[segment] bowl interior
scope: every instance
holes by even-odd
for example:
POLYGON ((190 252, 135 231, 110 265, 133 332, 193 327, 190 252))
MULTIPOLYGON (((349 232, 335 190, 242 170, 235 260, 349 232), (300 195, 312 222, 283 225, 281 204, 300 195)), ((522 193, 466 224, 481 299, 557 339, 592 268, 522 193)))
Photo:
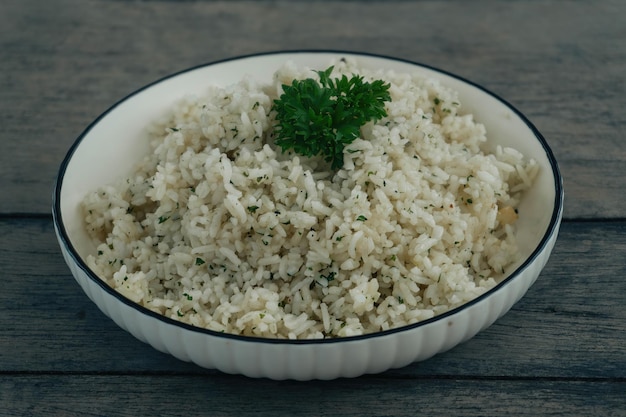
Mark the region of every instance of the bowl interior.
POLYGON ((534 158, 540 166, 540 173, 535 184, 525 195, 520 207, 520 217, 517 223, 521 257, 519 263, 511 266, 508 272, 513 271, 537 250, 560 211, 560 180, 558 169, 549 149, 539 134, 525 118, 502 100, 471 83, 435 69, 408 62, 377 56, 322 52, 295 52, 291 53, 264 54, 210 64, 179 73, 147 86, 117 103, 91 125, 77 141, 65 160, 58 180, 55 218, 68 239, 70 248, 81 258, 96 251, 84 229, 79 204, 86 194, 101 185, 111 183, 130 173, 139 159, 148 152, 147 136, 144 129, 179 99, 186 95, 203 90, 211 84, 225 86, 235 83, 245 76, 250 76, 262 82, 269 82, 275 70, 289 59, 297 64, 323 69, 331 60, 353 55, 362 66, 395 70, 399 72, 420 72, 430 77, 438 79, 445 85, 457 91, 465 112, 470 112, 486 126, 490 146, 512 146, 528 157, 534 158))

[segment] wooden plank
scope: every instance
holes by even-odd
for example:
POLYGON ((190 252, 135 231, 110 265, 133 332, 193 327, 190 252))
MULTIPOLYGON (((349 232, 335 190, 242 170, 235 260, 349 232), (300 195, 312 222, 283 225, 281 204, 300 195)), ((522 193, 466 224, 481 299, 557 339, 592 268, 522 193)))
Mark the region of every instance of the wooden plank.
MULTIPOLYGON (((626 253, 626 223, 565 222, 554 252, 544 272, 526 296, 505 316, 491 327, 463 345, 429 360, 387 373, 389 377, 473 376, 515 378, 626 378, 626 311, 623 307, 626 290, 626 257, 615 255, 626 253)), ((3 283, 0 300, 0 372, 104 372, 214 374, 160 353, 136 340, 99 312, 75 283, 63 261, 49 220, 8 219, 0 221, 0 263, 3 267, 3 283)))
POLYGON ((209 415, 214 416, 352 416, 396 416, 435 415, 481 417, 510 415, 519 416, 626 416, 626 382, 614 381, 507 380, 415 378, 409 379, 367 378, 303 383, 279 382, 222 376, 212 377, 196 376, 56 375, 0 375, 0 403, 8 405, 2 412, 5 417, 40 416, 130 416, 144 415, 177 416, 209 415))
POLYGON ((302 2, 276 1, 139 2, 59 0, 55 2, 27 1, 0 3, 0 84, 3 88, 0 103, 0 144, 0 190, 14 198, 0 200, 0 213, 48 213, 52 186, 59 166, 71 143, 94 118, 117 100, 158 77, 198 64, 237 55, 277 49, 328 48, 387 54, 430 64, 456 73, 486 86, 520 108, 544 132, 562 167, 569 199, 564 214, 569 218, 617 218, 626 213, 626 199, 620 198, 626 179, 618 174, 626 157, 626 146, 621 133, 626 123, 624 90, 626 63, 625 27, 617 17, 626 14, 626 3, 618 1, 586 2, 557 1, 395 2, 370 1, 302 2))

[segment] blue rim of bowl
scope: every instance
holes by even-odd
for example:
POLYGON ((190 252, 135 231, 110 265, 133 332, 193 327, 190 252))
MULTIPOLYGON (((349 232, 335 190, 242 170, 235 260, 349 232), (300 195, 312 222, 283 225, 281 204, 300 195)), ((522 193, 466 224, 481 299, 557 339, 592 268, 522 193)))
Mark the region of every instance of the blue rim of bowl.
POLYGON ((558 164, 551 149, 543 136, 527 117, 507 101, 482 86, 453 73, 429 65, 406 59, 374 53, 354 51, 318 49, 289 50, 269 51, 237 56, 201 64, 172 73, 143 86, 117 101, 87 126, 70 148, 61 164, 54 187, 52 208, 53 220, 64 246, 76 264, 86 275, 106 292, 121 302, 141 313, 156 319, 166 324, 215 337, 233 339, 238 341, 289 345, 343 343, 387 336, 416 329, 458 314, 499 291, 522 273, 543 251, 551 238, 558 230, 562 216, 564 195, 563 182, 558 164), (195 326, 164 316, 128 299, 107 284, 89 268, 73 246, 66 231, 61 215, 60 198, 65 172, 73 155, 83 140, 98 123, 118 106, 130 98, 157 84, 175 77, 198 69, 244 59, 273 55, 277 56, 288 54, 318 54, 345 55, 377 58, 404 63, 431 70, 458 80, 474 87, 493 97, 507 107, 528 126, 543 148, 551 167, 551 172, 554 177, 555 196, 554 207, 549 225, 540 242, 527 259, 493 288, 466 303, 428 319, 412 324, 377 332, 353 336, 318 339, 280 339, 224 333, 195 326))

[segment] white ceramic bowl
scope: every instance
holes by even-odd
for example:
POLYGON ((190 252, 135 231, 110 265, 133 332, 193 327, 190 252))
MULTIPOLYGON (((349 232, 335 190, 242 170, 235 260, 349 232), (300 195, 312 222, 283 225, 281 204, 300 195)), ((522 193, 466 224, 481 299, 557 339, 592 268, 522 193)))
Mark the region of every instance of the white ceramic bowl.
POLYGON ((562 182, 556 160, 544 138, 522 114, 505 101, 475 84, 444 71, 404 60, 366 54, 317 51, 267 53, 235 58, 200 66, 166 77, 131 94, 114 105, 90 125, 71 147, 60 168, 53 198, 54 224, 63 255, 76 280, 92 301, 117 324, 140 340, 183 361, 191 361, 200 366, 252 377, 305 380, 358 376, 367 373, 376 373, 426 359, 469 339, 492 324, 518 301, 535 281, 546 263, 556 241, 562 216, 563 202, 562 182), (431 319, 409 326, 363 336, 310 341, 276 340, 229 335, 193 327, 159 315, 136 304, 109 287, 89 269, 84 260, 87 254, 96 252, 83 227, 79 203, 86 193, 131 171, 134 163, 149 150, 145 141, 135 140, 156 115, 161 114, 177 99, 208 82, 225 86, 237 82, 245 75, 252 74, 260 80, 270 81, 273 72, 287 60, 323 70, 331 59, 355 56, 361 65, 373 68, 385 68, 405 72, 420 71, 457 91, 465 109, 485 125, 492 143, 515 147, 529 157, 535 158, 542 169, 535 185, 525 196, 520 208, 521 215, 517 223, 522 259, 499 285, 471 302, 431 319))

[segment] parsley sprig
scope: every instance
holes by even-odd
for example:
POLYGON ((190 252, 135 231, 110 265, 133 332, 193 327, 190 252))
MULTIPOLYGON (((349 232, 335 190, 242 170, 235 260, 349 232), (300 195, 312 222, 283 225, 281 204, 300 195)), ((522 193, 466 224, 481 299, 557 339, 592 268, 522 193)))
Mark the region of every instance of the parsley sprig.
POLYGON ((379 120, 387 115, 384 103, 391 100, 389 92, 390 85, 378 80, 368 83, 359 75, 353 75, 349 79, 345 74, 340 78, 331 79, 330 75, 333 70, 332 66, 323 71, 316 71, 319 76, 319 82, 311 78, 293 81, 291 85, 282 85, 283 93, 273 104, 276 121, 275 129, 276 135, 274 142, 285 151, 290 149, 303 156, 323 155, 325 161, 330 163, 333 170, 343 167, 343 154, 345 146, 351 143, 360 136, 360 127, 370 121, 379 120))

